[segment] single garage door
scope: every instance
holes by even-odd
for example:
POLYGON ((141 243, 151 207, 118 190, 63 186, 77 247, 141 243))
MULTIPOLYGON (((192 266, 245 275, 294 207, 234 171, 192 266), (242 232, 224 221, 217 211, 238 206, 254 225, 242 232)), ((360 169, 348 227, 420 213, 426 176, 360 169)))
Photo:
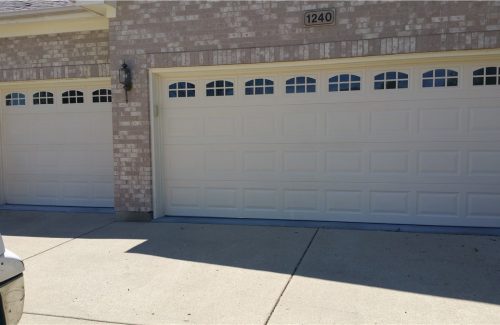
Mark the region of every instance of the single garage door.
POLYGON ((9 204, 106 207, 113 207, 113 167, 112 144, 111 97, 110 84, 87 84, 81 82, 55 86, 48 84, 17 85, 8 89, 2 89, 3 112, 2 121, 2 149, 4 201, 9 204))
POLYGON ((250 69, 204 72, 202 78, 189 74, 164 75, 161 84, 161 144, 164 214, 176 216, 193 216, 288 219, 441 225, 500 226, 500 62, 466 63, 447 63, 441 62, 420 64, 396 64, 384 66, 339 69, 334 66, 318 66, 250 69))

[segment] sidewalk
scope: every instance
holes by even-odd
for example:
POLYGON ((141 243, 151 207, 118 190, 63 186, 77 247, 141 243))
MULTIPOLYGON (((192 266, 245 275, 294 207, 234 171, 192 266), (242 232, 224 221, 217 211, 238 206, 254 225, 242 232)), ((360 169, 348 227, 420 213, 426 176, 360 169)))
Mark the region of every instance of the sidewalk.
POLYGON ((25 260, 26 301, 22 324, 84 324, 101 322, 139 324, 192 323, 228 323, 251 324, 307 323, 500 323, 500 237, 397 233, 389 232, 250 226, 155 223, 129 223, 113 221, 113 215, 0 211, 0 229, 8 246, 25 260))

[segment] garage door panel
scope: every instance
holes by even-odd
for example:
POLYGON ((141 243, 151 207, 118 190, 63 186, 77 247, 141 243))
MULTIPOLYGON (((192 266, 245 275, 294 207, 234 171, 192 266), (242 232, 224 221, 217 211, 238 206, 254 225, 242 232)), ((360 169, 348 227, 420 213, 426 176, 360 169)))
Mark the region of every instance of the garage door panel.
MULTIPOLYGON (((26 88, 27 105, 13 108, 7 107, 4 111, 4 133, 3 144, 5 184, 4 182, 5 201, 10 204, 22 204, 113 207, 113 165, 111 107, 110 103, 94 103, 86 97, 86 104, 62 105, 59 98, 55 98, 53 105, 32 105, 31 96, 35 91, 26 88)), ((57 88, 51 89, 46 88, 59 97, 63 90, 57 88)), ((84 93, 90 91, 83 88, 84 93)))
MULTIPOLYGON (((328 92, 328 77, 337 74, 332 70, 313 74, 317 81, 316 93, 302 94, 286 94, 284 82, 295 74, 293 70, 273 76, 271 68, 268 76, 275 81, 273 95, 246 96, 242 87, 244 81, 254 78, 243 73, 230 79, 237 80, 234 96, 223 98, 208 98, 199 89, 197 99, 165 100, 162 112, 165 202, 165 211, 168 215, 291 219, 360 222, 382 222, 410 224, 500 226, 500 110, 498 94, 482 89, 473 89, 462 80, 460 89, 423 89, 419 83, 419 67, 408 70, 413 79, 408 89, 374 91, 371 77, 380 69, 367 68, 359 74, 363 76, 361 92, 328 92)), ((204 80, 194 82, 203 89, 204 80)), ((305 74, 302 69, 296 75, 305 74)))

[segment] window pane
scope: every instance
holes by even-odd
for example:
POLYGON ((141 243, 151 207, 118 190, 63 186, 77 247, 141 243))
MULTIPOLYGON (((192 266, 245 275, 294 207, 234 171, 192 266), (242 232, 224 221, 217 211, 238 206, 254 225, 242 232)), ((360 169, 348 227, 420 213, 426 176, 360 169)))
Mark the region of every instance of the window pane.
POLYGON ((472 73, 475 75, 484 75, 484 68, 482 68, 480 69, 476 70, 472 73))
POLYGON ((297 86, 296 87, 296 93, 305 93, 305 85, 299 85, 297 86))
POLYGON ((186 97, 186 91, 184 90, 179 90, 178 93, 178 97, 186 97))
POLYGON ((496 75, 497 73, 497 68, 495 67, 487 67, 486 70, 486 75, 496 75))
POLYGON ((33 99, 33 104, 35 105, 39 105, 40 104, 40 100, 36 98, 33 99))
POLYGON ((304 84, 305 82, 305 77, 301 76, 302 77, 297 77, 296 79, 296 83, 299 84, 304 84))
POLYGON ((486 77, 486 85, 496 85, 496 79, 498 78, 494 77, 486 77))
POLYGON ((351 81, 360 81, 360 77, 356 75, 351 75, 351 81))
POLYGON ((287 85, 291 85, 294 84, 295 80, 294 82, 294 78, 290 78, 292 79, 288 79, 286 82, 287 85))
POLYGON ((382 73, 377 75, 376 75, 374 79, 377 80, 384 80, 384 74, 382 73))
POLYGON ((265 93, 268 94, 273 94, 273 92, 274 88, 272 87, 266 87, 265 89, 265 93))
POLYGON ((407 79, 408 77, 409 76, 405 73, 398 72, 398 79, 407 79))
POLYGON ((169 96, 170 98, 174 98, 178 96, 176 96, 176 91, 169 91, 169 96))
POLYGON ((424 79, 425 78, 429 78, 433 77, 433 70, 429 71, 428 71, 423 74, 424 79))
POLYGON ((249 87, 245 89, 245 95, 253 95, 253 88, 249 87))
POLYGON ((274 84, 272 80, 266 79, 265 81, 265 85, 268 85, 269 86, 274 84))
POLYGON ((341 74, 340 77, 340 81, 343 82, 349 81, 349 75, 347 74, 341 74))
POLYGON ((334 92, 338 91, 338 84, 330 84, 329 87, 329 92, 334 92))
POLYGON ((214 89, 207 89, 206 92, 206 96, 210 97, 213 96, 214 96, 214 89))
POLYGON ((294 93, 294 86, 286 86, 286 93, 294 93))
POLYGON ((386 89, 395 89, 396 87, 396 81, 387 81, 386 84, 386 89))
POLYGON ((218 88, 214 91, 216 91, 216 96, 224 96, 224 89, 222 88, 218 88))
POLYGON ((398 88, 402 89, 407 88, 408 88, 408 81, 406 80, 402 80, 398 81, 398 88))
POLYGON ((355 91, 360 90, 360 83, 352 83, 351 86, 351 90, 355 91))
POLYGON ((458 78, 449 78, 447 81, 447 86, 449 87, 453 86, 457 86, 458 84, 458 78))
POLYGON ((431 87, 433 87, 433 80, 431 79, 423 79, 422 82, 422 87, 426 88, 431 87))
POLYGON ((349 91, 349 83, 340 83, 340 91, 349 91))
POLYGON ((386 78, 389 79, 396 79, 396 72, 387 72, 386 74, 386 78))
POLYGON ((445 85, 445 79, 443 78, 438 78, 440 79, 435 79, 435 87, 444 87, 445 85))
POLYGON ((232 96, 234 94, 234 90, 233 88, 229 88, 227 89, 226 90, 226 96, 232 96))
POLYGON ((458 72, 453 70, 447 70, 447 75, 450 76, 458 76, 458 72))
POLYGON ((189 89, 187 93, 188 97, 195 97, 195 90, 193 89, 189 89))
POLYGON ((263 79, 256 79, 255 81, 255 85, 258 86, 262 86, 264 81, 263 79))
POLYGON ((307 85, 307 91, 308 93, 312 93, 316 91, 316 86, 314 85, 307 85))
POLYGON ((169 87, 170 90, 175 89, 176 89, 177 85, 178 84, 173 83, 175 84, 171 84, 169 87))
POLYGON ((329 81, 332 82, 338 82, 338 76, 334 76, 330 78, 329 81))
POLYGON ((473 80, 473 85, 483 85, 484 83, 484 78, 482 77, 474 77, 473 80))
POLYGON ((64 104, 68 104, 69 102, 67 97, 63 97, 62 99, 62 103, 64 104))
POLYGON ((443 69, 436 69, 435 72, 435 77, 444 77, 445 75, 445 70, 443 69))
POLYGON ((224 87, 224 81, 222 80, 217 80, 216 83, 216 87, 224 87))
POLYGON ((254 80, 250 80, 246 82, 245 85, 245 86, 249 87, 247 86, 253 86, 254 84, 254 80))
POLYGON ((186 87, 186 83, 184 82, 179 82, 178 84, 178 88, 181 89, 187 88, 186 87))
POLYGON ((84 102, 83 97, 78 97, 77 99, 77 103, 83 103, 84 102))
POLYGON ((380 82, 375 82, 374 84, 374 88, 377 89, 384 89, 384 82, 382 81, 378 81, 380 82))
POLYGON ((314 83, 317 81, 313 78, 308 77, 307 79, 307 83, 314 83))
POLYGON ((264 88, 262 87, 259 87, 255 88, 255 94, 260 95, 262 95, 264 92, 264 88))
POLYGON ((47 102, 46 98, 41 98, 39 101, 40 104, 46 104, 47 102))
POLYGON ((214 86, 214 82, 210 82, 206 84, 208 85, 205 87, 209 88, 213 88, 214 86))

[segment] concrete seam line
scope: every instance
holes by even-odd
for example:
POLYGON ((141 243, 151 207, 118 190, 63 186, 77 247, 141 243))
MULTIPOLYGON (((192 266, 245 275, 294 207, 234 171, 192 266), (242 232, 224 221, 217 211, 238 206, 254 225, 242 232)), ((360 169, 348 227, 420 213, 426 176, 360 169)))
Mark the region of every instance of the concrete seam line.
POLYGON ((25 261, 32 258, 63 245, 69 242, 82 237, 92 232, 99 230, 112 224, 113 223, 115 223, 115 221, 112 221, 106 224, 90 230, 63 242, 47 249, 35 254, 23 259, 23 261, 25 261))
POLYGON ((284 293, 285 292, 293 277, 296 273, 307 253, 317 235, 318 231, 319 233, 319 228, 316 228, 316 229, 308 244, 302 254, 293 271, 289 277, 278 298, 275 303, 264 324, 267 325, 269 322, 284 293))
POLYGON ((113 324, 118 324, 135 325, 139 325, 139 323, 124 323, 113 321, 108 321, 79 317, 69 316, 57 315, 40 313, 28 312, 23 312, 23 314, 39 316, 53 317, 56 318, 65 318, 69 319, 82 320, 91 322, 95 322, 113 324))

